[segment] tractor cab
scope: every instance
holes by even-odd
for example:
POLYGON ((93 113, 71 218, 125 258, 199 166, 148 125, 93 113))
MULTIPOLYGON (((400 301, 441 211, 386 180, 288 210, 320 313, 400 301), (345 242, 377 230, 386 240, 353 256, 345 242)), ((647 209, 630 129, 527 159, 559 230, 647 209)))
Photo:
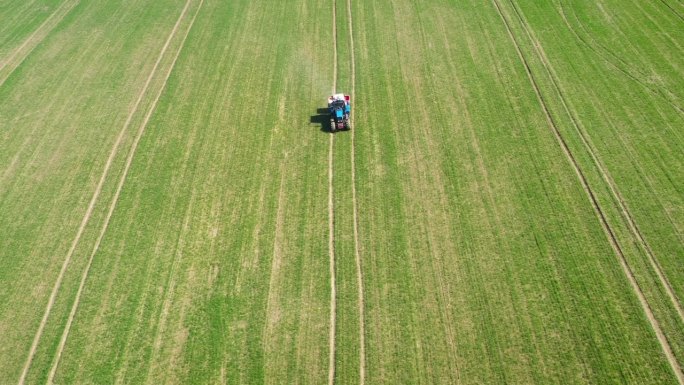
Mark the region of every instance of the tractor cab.
POLYGON ((337 108, 344 110, 346 105, 345 101, 343 100, 334 100, 330 105, 331 109, 332 108, 338 109, 337 108))

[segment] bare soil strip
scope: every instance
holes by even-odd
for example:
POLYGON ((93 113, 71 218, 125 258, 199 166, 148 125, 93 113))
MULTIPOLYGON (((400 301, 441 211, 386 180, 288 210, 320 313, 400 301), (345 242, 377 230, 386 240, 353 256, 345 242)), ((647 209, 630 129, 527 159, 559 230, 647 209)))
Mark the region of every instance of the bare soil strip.
MULTIPOLYGON (((205 0, 201 0, 180 44, 178 49, 153 102, 139 128, 125 163, 124 169, 118 183, 117 188, 99 235, 91 253, 86 267, 82 275, 80 284, 59 344, 56 356, 48 377, 48 384, 52 384, 62 354, 77 310, 79 305, 82 293, 89 274, 90 268, 104 236, 106 232, 117 203, 138 146, 140 140, 162 94, 166 86, 167 81, 175 66, 177 60, 198 14, 205 0)), ((192 0, 188 0, 183 10, 163 48, 146 85, 148 85, 178 28, 180 23, 187 11, 192 0)), ((168 304, 165 300, 164 309, 168 310, 168 304)), ((171 295, 167 294, 167 301, 171 295)), ((178 259, 172 268, 178 263, 178 259)), ((155 342, 155 348, 159 343, 155 342)))
POLYGON ((515 37, 510 26, 501 9, 498 0, 491 0, 500 17, 524 67, 533 89, 543 111, 548 124, 552 130, 561 148, 572 166, 591 202, 593 208, 606 234, 611 245, 617 256, 622 269, 634 291, 647 318, 680 385, 684 385, 684 375, 674 355, 671 347, 652 311, 631 269, 612 229, 608 223, 605 215, 598 203, 597 199, 578 163, 560 132, 548 108, 547 104, 533 75, 529 64, 523 54, 518 42, 515 37))
POLYGON ((529 29, 527 23, 518 10, 516 5, 510 2, 528 37, 532 42, 537 55, 550 78, 565 112, 569 116, 575 130, 578 134, 584 147, 590 156, 594 164, 597 168, 603 180, 608 187, 613 197, 618 204, 624 218, 627 223, 632 235, 645 251, 647 255, 649 263, 656 273, 660 282, 676 310, 681 321, 684 322, 684 309, 682 309, 681 303, 677 297, 671 284, 665 275, 650 246, 644 238, 635 221, 633 216, 629 210, 623 197, 617 188, 614 181, 599 158, 586 134, 586 131, 568 105, 567 100, 561 89, 554 71, 539 42, 529 29))
MULTIPOLYGON (((364 296, 363 276, 360 251, 358 229, 358 209, 356 193, 356 183, 355 171, 356 167, 355 156, 355 127, 353 123, 353 115, 350 116, 351 134, 351 174, 353 217, 353 234, 357 279, 359 322, 359 385, 365 385, 365 318, 364 311, 365 307, 364 296)), ((351 77, 351 84, 350 97, 353 102, 355 99, 355 65, 353 28, 351 0, 347 0, 347 13, 349 28, 350 43, 351 77)))
MULTIPOLYGON (((334 214, 333 191, 333 159, 334 137, 331 131, 329 136, 328 179, 328 190, 329 242, 330 288, 331 286, 330 307, 329 355, 329 363, 328 384, 333 385, 335 373, 335 344, 336 322, 336 290, 335 267, 334 232, 334 214)), ((337 40, 336 17, 336 1, 332 0, 332 7, 333 49, 333 81, 332 94, 336 94, 337 80, 337 40)))
POLYGON ((11 55, 0 64, 0 87, 9 77, 21 64, 28 56, 45 38, 54 27, 81 1, 78 0, 67 0, 60 5, 19 47, 15 49, 11 55), (11 64, 13 66, 3 75, 3 71, 11 64))
MULTIPOLYGON (((24 383, 41 337, 62 282, 66 270, 69 264, 75 249, 92 214, 95 205, 98 199, 107 176, 120 144, 152 80, 158 69, 160 63, 192 0, 187 1, 176 23, 170 33, 160 53, 156 62, 149 75, 114 144, 111 150, 102 174, 74 239, 62 265, 60 272, 53 288, 42 319, 35 336, 21 375, 18 382, 20 385, 24 383)), ((129 154, 124 172, 103 228, 105 230, 121 189, 122 183, 130 166, 137 144, 165 85, 166 80, 139 130, 138 134, 129 154)), ((74 305, 76 308, 92 259, 93 252, 85 271, 74 305)), ((95 246, 98 247, 104 233, 101 233, 95 246)), ((167 79, 175 63, 175 58, 166 76, 167 79)), ((60 341, 60 348, 57 359, 58 362, 63 345, 60 341)), ((74 314, 70 314, 70 320, 66 326, 69 327, 74 314)), ((68 334, 68 328, 64 331, 68 334)))

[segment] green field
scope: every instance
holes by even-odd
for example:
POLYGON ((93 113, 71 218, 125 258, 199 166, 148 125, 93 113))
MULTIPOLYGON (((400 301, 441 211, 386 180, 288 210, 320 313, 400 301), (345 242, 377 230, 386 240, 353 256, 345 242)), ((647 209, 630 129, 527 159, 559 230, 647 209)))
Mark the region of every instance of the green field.
POLYGON ((243 0, 9 0, 0 4, 0 241, 0 384, 210 383, 215 384, 684 384, 684 4, 676 0, 519 1, 509 0, 353 0, 264 2, 243 0), (352 94, 352 131, 330 134, 323 110, 331 90, 352 94))

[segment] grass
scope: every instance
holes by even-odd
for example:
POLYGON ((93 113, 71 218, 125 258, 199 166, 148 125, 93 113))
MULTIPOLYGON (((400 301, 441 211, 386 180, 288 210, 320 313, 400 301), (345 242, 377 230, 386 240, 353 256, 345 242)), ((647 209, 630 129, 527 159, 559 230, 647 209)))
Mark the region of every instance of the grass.
POLYGON ((3 60, 14 50, 19 47, 28 36, 32 34, 59 6, 64 2, 57 0, 51 1, 9 1, 4 3, 0 8, 0 14, 4 22, 0 30, 0 53, 3 60))
POLYGON ((199 16, 140 146, 110 226, 95 262, 56 379, 61 382, 113 382, 124 378, 142 382, 208 382, 240 372, 244 381, 273 381, 289 368, 290 378, 319 377, 327 369, 324 357, 327 313, 326 281, 318 279, 318 272, 326 266, 326 240, 319 234, 326 220, 325 201, 309 198, 324 195, 326 167, 307 151, 314 148, 323 153, 324 136, 307 122, 324 94, 318 95, 317 84, 299 80, 303 73, 310 79, 316 65, 315 46, 300 45, 301 38, 277 49, 272 36, 287 32, 299 36, 318 26, 312 22, 300 31, 298 22, 271 23, 278 13, 298 10, 242 2, 229 5, 206 2, 199 16), (280 357, 299 354, 301 367, 292 367, 280 357), (227 15, 235 20, 234 29, 221 29, 227 15), (299 140, 303 132, 311 132, 306 141, 299 140), (259 63, 250 76, 244 71, 259 63), (299 61, 308 53, 311 62, 299 61), (212 71, 191 71, 199 66, 212 71))
MULTIPOLYGON (((60 270, 113 149, 113 161, 66 270, 28 372, 27 383, 45 382, 56 364, 55 383, 322 383, 327 378, 330 292, 328 256, 328 137, 315 117, 336 82, 338 92, 354 91, 354 133, 335 133, 333 198, 337 294, 335 384, 359 383, 359 310, 353 229, 352 185, 357 193, 364 294, 366 383, 631 383, 674 384, 678 381, 606 234, 610 229, 678 363, 684 362, 684 327, 651 259, 657 263, 678 301, 684 294, 680 256, 682 252, 681 136, 682 110, 681 6, 668 2, 548 2, 404 0, 352 1, 353 37, 349 28, 345 1, 264 2, 189 0, 188 13, 179 19, 186 1, 127 0, 119 2, 79 3, 27 50, 0 86, 0 116, 7 124, 0 134, 0 288, 0 375, 0 383, 17 382, 60 270), (582 184, 550 125, 544 106, 588 183, 582 184), (60 358, 59 344, 74 304, 77 310, 60 358), (154 73, 155 62, 176 21, 179 27, 154 73), (128 169, 125 163, 140 127, 145 127, 128 169), (87 262, 103 226, 107 228, 88 271, 87 262), (606 221, 602 223, 586 190, 590 188, 606 221), (86 271, 85 287, 77 304, 76 293, 86 271), (337 79, 333 79, 333 49, 337 49, 337 79), (349 61, 354 38, 355 74, 349 61), (332 46, 334 26, 339 44, 332 46)), ((0 29, 0 60, 29 37, 62 2, 13 2, 0 8, 0 15, 13 16, 0 29)))
MULTIPOLYGON (((60 32, 54 32, 12 75, 0 89, 3 116, 8 124, 2 134, 3 183, 0 189, 2 210, 2 283, 10 290, 3 290, 2 324, 4 340, 2 351, 2 382, 16 381, 25 355, 17 351, 27 352, 64 258, 85 211, 108 154, 144 79, 154 61, 144 53, 160 46, 160 31, 173 25, 172 13, 138 4, 107 20, 97 19, 99 13, 116 13, 105 5, 77 8, 60 32), (143 24, 131 27, 132 32, 137 31, 136 43, 126 47, 115 44, 121 22, 135 13, 149 16, 151 11, 162 23, 165 19, 169 25, 143 29, 143 24), (133 72, 126 63, 135 63, 138 68, 133 72), (76 32, 84 29, 92 31, 88 36, 76 32)), ((66 306, 73 291, 67 290, 62 304, 66 306)), ((73 267, 82 267, 83 259, 75 257, 73 267)), ((113 185, 106 186, 102 194, 111 196, 113 185)), ((102 219, 100 210, 92 220, 96 223, 102 219)), ((120 167, 123 157, 115 159, 115 168, 120 167)))
MULTIPOLYGON (((374 128, 361 132, 362 174, 362 202, 364 245, 378 245, 367 249, 371 335, 371 382, 403 382, 418 378, 426 382, 543 383, 563 381, 578 382, 671 382, 669 370, 653 338, 644 339, 642 333, 653 334, 629 288, 582 189, 549 130, 500 18, 492 7, 433 3, 429 5, 376 3, 356 7, 361 30, 368 32, 360 41, 360 84, 372 84, 363 88, 368 100, 358 100, 357 124, 374 128), (404 213, 388 215, 379 203, 391 196, 404 213), (394 173, 370 173, 379 163, 395 169, 394 173), (374 228, 385 223, 386 235, 374 228), (396 46, 386 44, 396 35, 396 46)), ((667 335, 677 337, 674 327, 667 335)))
MULTIPOLYGON (((560 92, 556 95, 563 98, 557 104, 566 103, 570 109, 565 114, 575 119, 564 135, 575 143, 574 154, 590 153, 592 162, 584 162, 584 170, 600 169, 601 179, 594 182, 594 190, 603 195, 603 206, 607 212, 618 206, 621 212, 608 213, 613 217, 611 226, 619 235, 619 241, 642 289, 649 298, 649 302, 667 331, 668 339, 672 342, 674 353, 681 357, 683 318, 677 316, 673 303, 681 307, 681 279, 679 270, 673 266, 672 258, 680 253, 682 244, 678 239, 677 212, 664 208, 672 205, 677 206, 679 198, 673 189, 678 177, 676 172, 681 166, 675 149, 669 145, 680 142, 672 121, 683 119, 674 102, 646 87, 641 87, 642 95, 624 100, 618 96, 596 96, 564 94, 577 91, 571 86, 557 78, 552 80, 560 92), (593 108, 601 100, 616 100, 619 104, 602 103, 603 118, 593 108), (573 100, 594 102, 591 107, 585 106, 573 111, 573 100), (659 146, 657 161, 653 159, 652 147, 659 146), (661 198, 662 191, 672 191, 672 198, 661 198), (673 289, 669 296, 664 293, 666 284, 673 289), (611 184, 610 194, 600 192, 611 184), (656 277, 655 269, 662 270, 661 277, 656 277), (629 219, 634 222, 634 228, 628 229, 629 219), (646 119, 635 117, 636 110, 646 119), (611 154, 606 162, 604 154, 611 154), (652 104, 655 98, 659 103, 652 104)), ((639 83, 639 77, 626 77, 623 72, 621 77, 609 72, 603 76, 605 87, 598 87, 599 91, 630 88, 629 84, 639 83)), ((650 40, 642 46, 652 51, 654 47, 660 47, 659 52, 649 52, 649 57, 658 58, 675 69, 678 63, 667 58, 667 43, 650 40)), ((661 69, 662 65, 645 66, 661 79, 673 78, 672 72, 661 69)), ((662 27, 672 23, 670 10, 656 9, 663 18, 662 27)), ((638 42, 646 36, 659 36, 655 31, 650 34, 629 37, 629 41, 638 42)), ((566 48, 566 58, 578 58, 582 54, 566 48)), ((596 69, 594 74, 584 74, 585 79, 599 78, 600 70, 596 69)), ((657 87, 665 90, 669 88, 664 81, 657 87)), ((634 3, 634 13, 644 11, 634 3)), ((596 58, 589 56, 583 60, 590 62, 596 58)), ((642 79, 640 85, 644 85, 648 80, 642 79)), ((641 31, 648 30, 647 23, 641 31)))

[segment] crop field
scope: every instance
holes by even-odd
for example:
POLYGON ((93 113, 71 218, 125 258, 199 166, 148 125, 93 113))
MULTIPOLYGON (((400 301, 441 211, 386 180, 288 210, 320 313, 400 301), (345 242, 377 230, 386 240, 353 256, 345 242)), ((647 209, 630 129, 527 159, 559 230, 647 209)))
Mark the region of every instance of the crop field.
POLYGON ((0 10, 0 384, 684 384, 684 3, 678 0, 483 0, 285 0, 281 1, 217 0, 6 0, 0 10), (351 131, 330 133, 326 99, 334 91, 351 95, 351 131))

